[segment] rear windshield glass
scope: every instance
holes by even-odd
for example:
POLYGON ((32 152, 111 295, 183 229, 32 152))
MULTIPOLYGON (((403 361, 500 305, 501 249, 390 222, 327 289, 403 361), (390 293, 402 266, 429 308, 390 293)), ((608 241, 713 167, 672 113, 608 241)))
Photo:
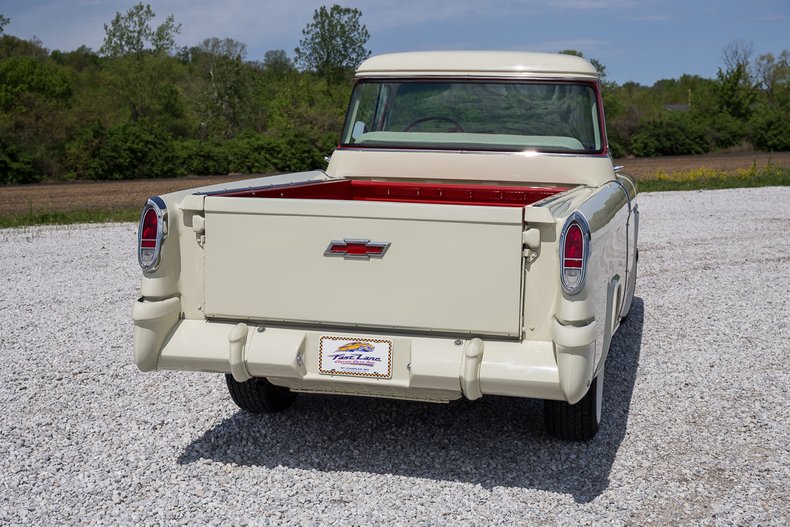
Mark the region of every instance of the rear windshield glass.
POLYGON ((596 153, 603 149, 596 90, 592 84, 578 83, 468 81, 431 82, 406 80, 365 80, 357 83, 354 89, 341 141, 342 146, 386 148, 407 148, 571 152, 596 153))

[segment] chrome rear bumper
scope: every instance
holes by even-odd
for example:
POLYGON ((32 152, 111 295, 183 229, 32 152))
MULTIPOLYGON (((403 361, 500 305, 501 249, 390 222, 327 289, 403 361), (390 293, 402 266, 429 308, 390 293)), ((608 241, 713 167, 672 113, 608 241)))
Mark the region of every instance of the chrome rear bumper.
POLYGON ((177 297, 159 301, 138 300, 133 309, 135 362, 143 372, 155 369, 231 373, 239 382, 254 377, 265 377, 275 384, 286 386, 296 391, 371 396, 444 402, 462 397, 477 399, 484 394, 575 401, 586 392, 588 371, 594 352, 594 341, 582 342, 594 335, 594 322, 588 327, 565 326, 555 323, 558 341, 512 341, 373 334, 356 331, 327 331, 272 327, 243 323, 180 319, 180 302, 177 297), (338 334, 349 337, 387 339, 393 342, 391 379, 369 378, 320 374, 318 366, 320 336, 338 334))

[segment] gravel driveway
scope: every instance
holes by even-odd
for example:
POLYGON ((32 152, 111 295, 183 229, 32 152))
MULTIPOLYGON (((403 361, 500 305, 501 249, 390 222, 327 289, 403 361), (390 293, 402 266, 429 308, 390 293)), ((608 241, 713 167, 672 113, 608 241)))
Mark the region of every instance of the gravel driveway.
POLYGON ((141 374, 133 364, 130 313, 140 277, 134 250, 136 226, 129 224, 28 228, 0 232, 0 524, 37 524, 538 525, 756 525, 790 524, 790 294, 790 188, 641 194, 640 273, 632 314, 614 339, 606 374, 603 428, 592 442, 578 445, 550 439, 543 433, 540 402, 487 396, 478 401, 438 405, 369 399, 302 395, 291 409, 275 416, 250 416, 236 410, 219 375, 163 372, 141 374))

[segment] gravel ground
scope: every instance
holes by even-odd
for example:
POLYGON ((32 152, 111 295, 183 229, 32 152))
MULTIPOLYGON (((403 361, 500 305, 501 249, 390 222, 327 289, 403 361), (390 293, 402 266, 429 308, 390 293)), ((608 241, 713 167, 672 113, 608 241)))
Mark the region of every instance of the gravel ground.
POLYGON ((358 398, 301 396, 290 410, 274 416, 253 417, 236 410, 219 375, 163 372, 141 374, 133 366, 130 312, 140 278, 134 251, 136 225, 127 224, 0 230, 0 524, 58 524, 515 525, 787 525, 790 521, 790 341, 788 295, 790 273, 790 187, 763 189, 641 194, 640 275, 633 312, 614 340, 606 374, 603 428, 592 442, 578 445, 549 439, 542 430, 541 405, 536 401, 488 397, 476 402, 436 405, 358 398))

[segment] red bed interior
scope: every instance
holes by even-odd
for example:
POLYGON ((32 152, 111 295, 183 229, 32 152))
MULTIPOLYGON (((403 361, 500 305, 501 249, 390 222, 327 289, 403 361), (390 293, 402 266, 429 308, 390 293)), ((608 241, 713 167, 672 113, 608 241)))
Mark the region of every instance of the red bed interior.
POLYGON ((335 180, 315 183, 298 184, 293 186, 256 189, 222 193, 222 197, 242 197, 308 199, 321 199, 441 204, 523 207, 568 189, 568 187, 532 187, 516 186, 444 184, 408 182, 343 180, 335 180))

